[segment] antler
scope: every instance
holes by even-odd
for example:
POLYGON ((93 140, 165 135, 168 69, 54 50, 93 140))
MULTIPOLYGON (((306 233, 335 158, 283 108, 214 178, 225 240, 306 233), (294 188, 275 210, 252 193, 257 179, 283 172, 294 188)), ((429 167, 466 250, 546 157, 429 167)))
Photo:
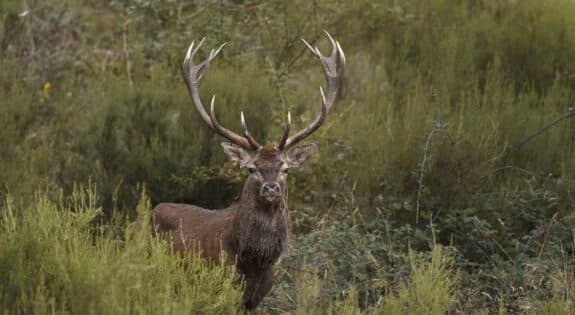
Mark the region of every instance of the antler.
POLYGON ((302 39, 305 45, 310 49, 313 54, 319 58, 325 71, 325 75, 328 86, 328 95, 326 100, 323 90, 320 86, 320 91, 322 99, 322 107, 321 112, 317 118, 307 127, 301 130, 291 137, 287 137, 289 133, 291 119, 288 112, 288 119, 284 135, 278 147, 280 151, 286 150, 307 137, 320 127, 324 121, 331 108, 335 102, 339 89, 341 79, 345 69, 345 56, 339 42, 335 41, 327 31, 324 31, 333 46, 332 51, 329 57, 323 56, 317 47, 313 47, 306 41, 302 39), (338 69, 337 64, 338 54, 340 59, 340 68, 338 69))
POLYGON ((221 50, 226 44, 225 43, 215 50, 211 50, 208 58, 197 65, 193 64, 193 58, 205 40, 205 36, 194 49, 194 42, 192 42, 187 51, 183 66, 183 73, 185 81, 194 104, 195 109, 206 123, 211 128, 217 133, 234 143, 248 150, 257 150, 262 147, 251 135, 245 123, 243 112, 241 114, 241 119, 242 127, 245 137, 243 137, 227 129, 219 124, 215 115, 214 103, 215 95, 211 97, 210 108, 210 115, 206 112, 199 95, 199 87, 209 67, 211 61, 219 54, 221 50))

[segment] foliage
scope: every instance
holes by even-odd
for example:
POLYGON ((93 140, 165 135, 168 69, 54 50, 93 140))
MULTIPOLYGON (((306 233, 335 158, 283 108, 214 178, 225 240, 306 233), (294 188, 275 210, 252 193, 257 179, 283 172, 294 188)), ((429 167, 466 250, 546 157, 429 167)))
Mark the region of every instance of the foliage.
MULTIPOLYGON (((301 36, 324 50, 328 47, 320 31, 326 29, 342 44, 348 63, 342 94, 323 127, 308 140, 319 143, 319 151, 310 165, 290 175, 290 202, 293 233, 291 248, 278 267, 278 277, 272 294, 263 302, 266 312, 304 312, 316 304, 318 312, 377 312, 395 304, 415 312, 428 312, 404 304, 418 289, 414 266, 425 260, 433 266, 434 249, 441 245, 453 260, 448 269, 416 269, 444 275, 447 284, 461 276, 451 313, 558 313, 574 309, 575 144, 575 64, 575 4, 571 0, 533 1, 367 1, 277 1, 207 0, 203 1, 5 0, 0 7, 0 200, 2 217, 24 220, 28 212, 72 221, 65 209, 82 214, 82 208, 70 199, 78 185, 95 184, 93 194, 101 206, 102 241, 113 245, 136 218, 141 184, 146 184, 152 205, 164 201, 185 202, 211 208, 225 207, 239 194, 245 172, 225 162, 219 142, 193 111, 180 72, 184 51, 190 42, 208 36, 197 58, 205 58, 210 49, 225 41, 229 43, 211 67, 201 90, 204 103, 215 93, 217 118, 232 130, 240 130, 239 113, 242 109, 256 138, 270 145, 279 139, 287 111, 291 111, 295 130, 312 121, 321 106, 317 85, 324 83, 321 68, 299 41, 301 36)), ((13 237, 30 246, 28 256, 9 255, 19 263, 4 261, 10 269, 30 265, 33 270, 63 265, 67 275, 77 270, 48 254, 69 241, 36 239, 10 233, 3 219, 1 240, 13 237)), ((24 302, 9 307, 30 312, 32 297, 55 300, 39 304, 69 309, 60 299, 72 290, 68 282, 27 279, 0 297, 17 296, 24 302)), ((123 272, 115 288, 127 288, 125 281, 137 281, 129 275, 131 254, 119 257, 121 249, 108 245, 123 272)), ((77 280, 101 294, 102 277, 81 278, 77 280)), ((171 271, 164 285, 184 272, 155 253, 171 271)), ((183 292, 168 295, 183 304, 183 292)), ((109 275, 111 270, 95 267, 94 271, 109 275)), ((118 297, 129 301, 128 289, 118 297)), ((14 243, 0 250, 16 250, 14 243)), ((83 253, 101 250, 83 248, 83 253)))
POLYGON ((38 194, 34 203, 24 209, 17 209, 9 199, 0 216, 0 304, 4 314, 37 314, 60 313, 83 314, 168 314, 179 313, 228 314, 238 310, 241 294, 240 289, 233 286, 234 271, 222 266, 209 267, 197 254, 177 260, 166 245, 150 237, 150 205, 144 194, 138 207, 139 220, 125 227, 122 238, 116 237, 108 226, 93 225, 93 221, 101 212, 96 196, 93 191, 76 190, 69 199, 74 208, 65 208, 48 200, 44 195, 38 194))
POLYGON ((427 264, 418 264, 415 260, 413 252, 410 252, 411 256, 411 275, 409 284, 401 288, 397 296, 392 296, 387 300, 381 313, 388 314, 443 314, 447 313, 454 301, 454 294, 458 280, 458 275, 451 275, 450 267, 451 269, 452 258, 443 254, 441 246, 435 246, 431 253, 431 262, 427 264))

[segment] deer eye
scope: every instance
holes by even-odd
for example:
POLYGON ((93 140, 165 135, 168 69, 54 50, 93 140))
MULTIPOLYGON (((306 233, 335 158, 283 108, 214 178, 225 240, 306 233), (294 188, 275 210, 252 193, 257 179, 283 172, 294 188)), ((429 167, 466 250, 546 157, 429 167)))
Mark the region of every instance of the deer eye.
POLYGON ((256 168, 252 167, 248 167, 248 169, 249 173, 253 173, 252 174, 256 172, 256 168))
POLYGON ((284 174, 288 174, 289 169, 287 168, 283 169, 280 171, 284 174))

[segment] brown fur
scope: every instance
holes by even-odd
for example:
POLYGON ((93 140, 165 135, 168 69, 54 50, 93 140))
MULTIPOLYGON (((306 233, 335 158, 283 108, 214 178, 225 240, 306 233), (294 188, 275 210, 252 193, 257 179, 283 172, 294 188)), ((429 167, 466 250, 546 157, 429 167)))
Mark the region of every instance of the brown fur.
MULTIPOLYGON (((246 181, 239 202, 221 210, 208 210, 193 205, 166 203, 160 204, 153 209, 155 232, 160 238, 172 243, 175 251, 182 254, 195 248, 197 241, 199 241, 203 257, 218 263, 222 245, 227 254, 226 265, 236 264, 238 272, 247 281, 242 304, 246 309, 254 309, 271 289, 273 282, 273 266, 287 246, 290 231, 287 201, 287 175, 281 169, 289 166, 290 160, 287 153, 279 153, 274 149, 263 149, 253 153, 248 153, 249 160, 243 155, 241 162, 258 171, 250 175, 246 181), (261 189, 264 183, 277 183, 281 188, 281 195, 271 201, 261 196, 261 189)), ((315 145, 303 149, 308 151, 308 156, 314 152, 315 145)), ((234 161, 236 151, 225 151, 234 161)), ((297 163, 298 167, 304 160, 299 153, 297 163)))
POLYGON ((277 158, 278 154, 278 152, 276 149, 266 148, 262 148, 259 153, 259 157, 263 159, 269 160, 273 160, 277 158))

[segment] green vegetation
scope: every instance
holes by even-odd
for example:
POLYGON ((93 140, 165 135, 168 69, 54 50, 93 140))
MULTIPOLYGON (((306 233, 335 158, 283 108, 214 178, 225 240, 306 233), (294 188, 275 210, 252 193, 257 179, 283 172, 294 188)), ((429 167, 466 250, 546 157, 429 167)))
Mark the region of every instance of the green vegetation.
POLYGON ((73 208, 61 208, 41 195, 27 208, 17 209, 9 199, 2 210, 0 236, 0 304, 3 314, 134 314, 182 314, 194 309, 197 313, 212 314, 228 314, 237 309, 241 299, 241 290, 233 286, 234 270, 220 266, 209 268, 204 260, 196 255, 186 258, 185 264, 187 268, 182 268, 184 261, 171 254, 168 247, 156 240, 151 241, 150 206, 144 195, 138 207, 139 221, 128 224, 122 232, 120 239, 114 231, 116 220, 93 231, 90 223, 102 211, 97 206, 97 197, 93 192, 76 190, 69 200, 73 208))
POLYGON ((222 124, 239 131, 239 113, 242 109, 256 138, 270 144, 279 140, 286 113, 291 111, 296 130, 313 120, 321 105, 318 86, 324 83, 320 65, 299 41, 302 36, 325 51, 328 46, 320 33, 325 28, 341 43, 349 62, 342 94, 323 127, 309 139, 319 144, 319 152, 304 169, 290 174, 290 206, 294 234, 288 251, 278 266, 274 288, 262 305, 263 312, 378 314, 510 313, 569 314, 575 309, 575 22, 575 3, 569 0, 527 1, 366 1, 269 1, 213 0, 201 1, 5 0, 0 3, 0 302, 5 313, 179 313, 192 309, 209 313, 234 312, 238 291, 230 286, 231 272, 220 267, 210 270, 196 257, 188 257, 187 270, 148 234, 147 218, 150 206, 162 201, 186 202, 213 208, 230 204, 239 193, 246 173, 225 162, 217 137, 197 118, 181 76, 181 63, 189 42, 208 36, 199 57, 226 40, 229 44, 211 67, 201 90, 204 101, 216 93, 216 112, 222 124), (82 197, 78 188, 91 187, 82 197))

